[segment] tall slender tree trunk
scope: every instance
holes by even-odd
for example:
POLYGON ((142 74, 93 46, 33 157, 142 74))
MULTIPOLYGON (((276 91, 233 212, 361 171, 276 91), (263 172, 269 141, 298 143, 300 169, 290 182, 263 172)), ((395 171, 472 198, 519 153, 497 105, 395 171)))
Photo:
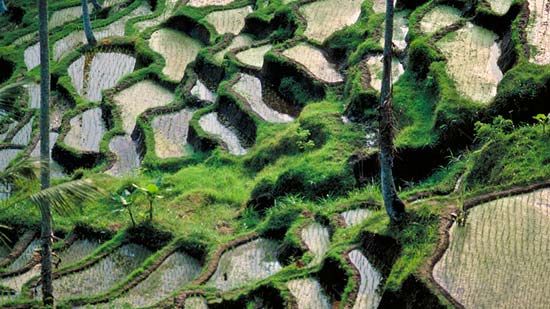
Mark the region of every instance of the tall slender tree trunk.
POLYGON ((94 10, 98 10, 98 11, 102 9, 102 6, 99 4, 98 0, 91 0, 92 4, 94 8, 94 10))
POLYGON ((404 204, 399 198, 396 191, 393 174, 394 146, 393 140, 394 136, 393 118, 391 73, 392 69, 392 52, 394 4, 393 0, 386 0, 385 32, 383 62, 383 76, 380 101, 379 114, 380 112, 379 127, 380 161, 381 171, 381 188, 385 207, 392 223, 399 223, 402 219, 405 212, 404 204))
POLYGON ((93 32, 90 20, 88 6, 88 1, 86 0, 81 0, 82 10, 82 18, 85 35, 87 39, 89 45, 95 45, 97 42, 93 33, 93 32))
POLYGON ((0 0, 0 15, 2 15, 8 11, 8 9, 6 5, 5 6, 5 2, 4 0, 0 0))
MULTIPOLYGON (((50 185, 50 177, 49 124, 49 108, 50 86, 49 53, 48 26, 48 0, 38 0, 39 6, 39 24, 40 58, 40 74, 41 78, 40 91, 40 147, 41 169, 41 189, 47 189, 50 185)), ((41 205, 41 232, 42 250, 41 273, 43 300, 44 306, 53 306, 52 263, 52 219, 50 206, 47 202, 41 205)))

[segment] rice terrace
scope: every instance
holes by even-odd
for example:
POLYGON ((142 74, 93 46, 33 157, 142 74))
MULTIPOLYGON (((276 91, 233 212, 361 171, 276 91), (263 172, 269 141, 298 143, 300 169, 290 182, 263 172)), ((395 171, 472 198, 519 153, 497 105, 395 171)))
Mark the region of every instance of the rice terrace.
POLYGON ((550 0, 0 0, 0 308, 100 308, 265 309, 486 308, 550 308, 550 0))

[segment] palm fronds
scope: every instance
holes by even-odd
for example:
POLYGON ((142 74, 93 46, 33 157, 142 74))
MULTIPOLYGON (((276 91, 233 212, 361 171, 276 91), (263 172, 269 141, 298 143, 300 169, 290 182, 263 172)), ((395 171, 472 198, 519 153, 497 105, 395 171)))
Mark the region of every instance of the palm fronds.
POLYGON ((83 202, 97 199, 99 197, 104 195, 103 191, 94 185, 92 181, 88 180, 78 180, 61 184, 38 192, 33 194, 29 197, 30 201, 40 207, 48 203, 55 212, 59 214, 64 215, 72 213, 81 206, 83 202))
POLYGON ((21 182, 25 182, 34 181, 37 179, 37 174, 36 176, 34 161, 26 158, 12 162, 4 171, 0 172, 0 184, 16 184, 21 182))
POLYGON ((21 82, 17 82, 6 85, 2 87, 0 87, 0 109, 5 109, 3 110, 9 111, 13 109, 15 107, 11 104, 12 98, 16 97, 21 89, 26 83, 25 81, 19 81, 21 82))

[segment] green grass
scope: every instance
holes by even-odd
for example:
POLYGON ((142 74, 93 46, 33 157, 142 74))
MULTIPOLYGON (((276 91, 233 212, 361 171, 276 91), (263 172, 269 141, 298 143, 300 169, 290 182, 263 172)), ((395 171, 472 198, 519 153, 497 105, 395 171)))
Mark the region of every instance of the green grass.
MULTIPOLYGON (((409 219, 400 230, 391 229, 384 207, 372 207, 372 214, 364 223, 345 229, 338 227, 334 219, 341 212, 370 204, 382 205, 378 181, 358 188, 348 161, 352 154, 364 148, 365 139, 363 123, 343 124, 341 117, 346 103, 359 105, 365 121, 374 126, 378 93, 371 89, 363 89, 358 64, 368 55, 381 52, 380 40, 383 15, 372 12, 372 1, 365 1, 359 22, 332 34, 321 48, 327 49, 348 66, 346 86, 325 87, 302 76, 284 76, 275 82, 279 92, 303 108, 299 117, 290 124, 272 124, 250 117, 256 128, 254 146, 244 157, 235 157, 218 148, 203 152, 196 150, 188 157, 161 161, 154 154, 152 131, 148 120, 139 118, 136 125, 144 132, 147 153, 141 174, 131 177, 113 178, 100 173, 107 163, 105 158, 93 169, 78 171, 76 175, 91 179, 107 192, 120 192, 137 184, 143 186, 161 179, 161 198, 155 201, 155 227, 170 232, 176 239, 150 257, 137 269, 102 296, 116 296, 123 284, 135 278, 167 252, 183 242, 190 248, 200 247, 208 262, 216 249, 230 241, 252 232, 279 238, 283 246, 300 252, 288 257, 291 263, 271 278, 222 295, 207 289, 208 300, 251 300, 253 294, 262 286, 274 287, 288 300, 287 281, 298 278, 321 276, 328 263, 302 269, 295 262, 300 261, 307 265, 312 257, 309 253, 302 254, 299 232, 303 224, 316 220, 329 227, 333 233, 327 259, 341 267, 347 278, 343 278, 342 304, 350 300, 349 295, 359 282, 351 281, 351 268, 343 258, 344 251, 361 242, 366 232, 391 237, 398 242, 401 250, 385 281, 385 289, 398 292, 407 278, 417 276, 437 243, 439 216, 446 205, 459 199, 516 185, 528 184, 549 178, 550 172, 550 133, 542 133, 542 127, 521 125, 517 120, 528 120, 538 112, 545 111, 544 99, 547 92, 548 66, 527 65, 519 41, 517 19, 512 26, 518 64, 507 72, 499 88, 496 101, 485 108, 459 95, 432 40, 418 31, 418 22, 435 2, 416 8, 410 20, 412 42, 409 50, 407 71, 393 87, 397 132, 395 146, 414 148, 433 146, 458 150, 449 155, 449 164, 434 171, 430 177, 400 192, 403 199, 425 191, 451 194, 408 205, 409 219), (480 126, 475 140, 474 122, 484 118, 489 120, 512 109, 515 128, 501 128, 499 124, 480 126), (254 200, 265 193, 273 199, 266 209, 254 209, 254 200), (458 178, 465 173, 465 192, 458 194, 452 193, 458 178)), ((148 78, 174 91, 176 102, 168 108, 198 107, 185 94, 185 88, 195 74, 181 82, 167 81, 161 72, 165 61, 150 49, 146 41, 159 28, 187 22, 205 33, 190 35, 209 46, 201 50, 198 61, 213 62, 211 54, 227 45, 229 39, 218 36, 203 18, 216 8, 199 9, 182 6, 171 23, 139 33, 131 24, 158 16, 165 3, 161 0, 154 15, 137 18, 127 25, 128 37, 110 41, 106 45, 134 52, 141 66, 121 82, 123 89, 148 78)), ((68 216, 55 216, 55 230, 69 232, 77 225, 119 233, 79 265, 119 245, 130 232, 125 231, 130 224, 127 213, 119 210, 109 197, 82 205, 82 210, 68 216)), ((262 35, 274 44, 274 50, 284 50, 290 45, 289 38, 303 39, 304 24, 296 15, 297 1, 285 5, 278 1, 256 1, 257 9, 248 19, 269 26, 281 18, 288 25, 275 25, 273 33, 262 35)), ((25 27, 1 37, 0 58, 15 63, 15 73, 9 82, 24 75, 36 80, 39 71, 25 72, 22 53, 26 46, 16 47, 7 44, 19 36, 37 30, 34 4, 27 0, 22 5, 30 12, 24 17, 25 27)), ((76 105, 67 113, 67 117, 93 105, 77 95, 66 73, 67 66, 84 52, 99 50, 82 47, 53 65, 54 91, 76 105)), ((39 226, 39 211, 26 202, 20 202, 8 207, 0 204, 0 222, 23 228, 39 226)), ((223 83, 218 92, 225 95, 228 82, 240 67, 230 57, 218 65, 223 83)), ((117 109, 113 109, 112 122, 101 146, 102 154, 107 153, 108 140, 121 131, 122 125, 117 109)), ((136 195, 134 209, 138 222, 146 220, 148 206, 144 196, 136 195)), ((114 22, 142 2, 137 1, 127 8, 105 19, 94 19, 95 28, 114 22)), ((56 40, 82 27, 76 20, 52 33, 52 40, 56 40)), ((276 68, 295 69, 273 52, 268 52, 266 62, 276 68)), ((101 106, 111 110, 113 92, 107 91, 101 106)), ((56 9, 79 4, 72 0, 51 4, 56 9)), ((254 2, 241 0, 230 4, 227 9, 245 6, 254 2)), ((214 105, 206 108, 199 107, 196 116, 220 107, 214 105)), ((22 191, 38 190, 38 183, 25 185, 22 191)), ((230 98, 239 109, 244 111, 238 99, 230 98)), ((0 29, 6 24, 5 18, 0 16, 0 29)), ((193 69, 197 63, 191 63, 188 68, 193 69)))

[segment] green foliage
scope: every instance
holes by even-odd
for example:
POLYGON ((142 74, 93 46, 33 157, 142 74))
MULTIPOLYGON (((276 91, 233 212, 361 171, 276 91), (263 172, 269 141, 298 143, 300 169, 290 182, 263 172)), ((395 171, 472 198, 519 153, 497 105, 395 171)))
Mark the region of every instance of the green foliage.
POLYGON ((159 177, 156 183, 150 183, 143 187, 133 184, 133 187, 146 196, 147 199, 149 204, 149 219, 148 217, 149 222, 152 222, 153 218, 153 205, 155 201, 163 198, 163 196, 158 194, 161 192, 159 187, 161 181, 159 177))
POLYGON ((122 211, 126 209, 128 212, 131 220, 132 226, 132 227, 136 227, 136 222, 133 213, 132 214, 133 198, 132 193, 125 189, 122 193, 118 194, 116 193, 112 193, 111 195, 111 199, 116 203, 119 208, 120 209, 115 209, 115 211, 122 211))
POLYGON ((537 115, 533 117, 541 126, 542 124, 543 131, 543 135, 546 131, 546 126, 549 125, 550 125, 550 114, 547 115, 543 114, 537 114, 537 115))
POLYGON ((479 150, 472 153, 469 158, 469 170, 464 183, 469 190, 479 190, 486 186, 506 186, 530 183, 544 179, 550 174, 550 137, 546 134, 540 134, 540 129, 532 126, 524 126, 513 130, 513 124, 508 120, 498 116, 492 124, 477 123, 476 127, 478 139, 482 145, 479 150))
POLYGON ((311 95, 302 87, 300 85, 294 77, 290 76, 288 77, 284 77, 281 81, 278 89, 281 94, 286 97, 294 98, 297 104, 304 107, 307 103, 313 99, 311 95))

